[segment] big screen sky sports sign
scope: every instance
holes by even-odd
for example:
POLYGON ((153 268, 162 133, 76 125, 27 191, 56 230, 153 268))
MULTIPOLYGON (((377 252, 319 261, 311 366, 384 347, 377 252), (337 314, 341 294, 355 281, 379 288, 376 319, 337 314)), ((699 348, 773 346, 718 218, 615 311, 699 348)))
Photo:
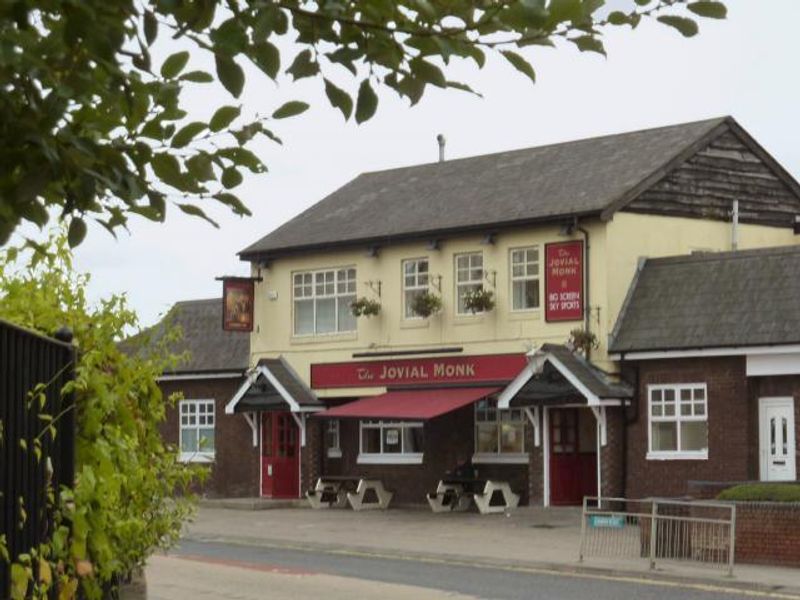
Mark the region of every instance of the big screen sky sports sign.
POLYGON ((582 320, 584 315, 584 264, 583 241, 572 241, 545 244, 545 295, 546 299, 545 312, 545 321, 565 321, 582 320))

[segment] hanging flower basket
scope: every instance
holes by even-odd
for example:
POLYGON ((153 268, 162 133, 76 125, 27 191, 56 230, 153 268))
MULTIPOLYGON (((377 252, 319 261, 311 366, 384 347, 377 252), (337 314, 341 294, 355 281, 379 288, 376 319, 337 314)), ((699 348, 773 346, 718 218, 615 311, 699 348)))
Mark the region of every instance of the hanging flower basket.
POLYGON ((365 297, 361 297, 351 302, 350 306, 352 314, 356 317, 366 316, 367 317, 375 316, 379 315, 381 308, 381 304, 376 300, 370 299, 365 297))
POLYGON ((431 292, 425 292, 414 297, 411 303, 411 309, 414 314, 422 318, 426 318, 441 311, 442 307, 442 301, 440 297, 430 293, 431 292))
POLYGON ((468 291, 464 294, 464 304, 467 309, 473 313, 486 312, 491 311, 495 306, 494 296, 492 291, 481 288, 468 291))
POLYGON ((567 345, 575 352, 577 352, 584 356, 586 356, 590 350, 595 349, 599 347, 599 342, 596 335, 594 333, 585 331, 583 328, 576 328, 571 331, 567 345))

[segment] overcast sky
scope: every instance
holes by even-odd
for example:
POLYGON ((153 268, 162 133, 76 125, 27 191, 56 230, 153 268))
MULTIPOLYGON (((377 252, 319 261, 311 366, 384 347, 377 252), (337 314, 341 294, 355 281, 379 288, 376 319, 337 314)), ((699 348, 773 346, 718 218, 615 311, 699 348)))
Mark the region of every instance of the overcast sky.
MULTIPOLYGON (((461 92, 432 89, 414 109, 387 90, 381 93, 377 116, 363 126, 343 121, 341 114, 326 103, 321 80, 274 84, 262 77, 250 77, 243 99, 245 108, 267 114, 287 99, 304 99, 313 105, 303 116, 277 123, 276 132, 286 141, 283 147, 260 142, 256 148, 271 170, 267 175, 250 176, 237 191, 254 214, 249 218, 234 217, 222 208, 210 211, 220 224, 220 229, 171 209, 165 224, 153 224, 134 217, 129 232, 115 240, 96 225, 77 253, 77 267, 92 274, 92 295, 97 298, 116 292, 126 292, 146 325, 156 321, 176 300, 215 297, 222 291, 216 275, 249 273, 247 265, 238 260, 236 253, 362 172, 433 161, 437 159, 436 133, 446 135, 448 159, 731 114, 796 177, 800 176, 800 84, 798 76, 800 2, 796 0, 726 0, 730 17, 725 21, 702 20, 700 36, 688 40, 664 26, 644 22, 636 31, 617 27, 606 35, 607 59, 569 47, 532 50, 539 83, 532 85, 502 60, 490 60, 482 71, 458 64, 449 78, 465 80, 483 93, 482 99, 461 92)), ((215 105, 232 100, 205 88, 192 96, 191 108, 204 117, 215 105)))

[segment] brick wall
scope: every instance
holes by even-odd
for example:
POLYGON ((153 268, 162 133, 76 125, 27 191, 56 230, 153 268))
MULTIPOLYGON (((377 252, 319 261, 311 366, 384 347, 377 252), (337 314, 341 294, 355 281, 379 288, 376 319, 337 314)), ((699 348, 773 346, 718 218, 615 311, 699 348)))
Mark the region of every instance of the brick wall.
POLYGON ((738 502, 736 510, 736 537, 735 562, 740 563, 766 564, 776 566, 800 567, 800 503, 792 504, 753 502, 738 502))
MULTIPOLYGON (((165 396, 177 392, 182 392, 185 399, 215 399, 215 459, 209 476, 199 493, 208 497, 251 497, 259 495, 259 470, 258 449, 252 446, 252 431, 242 415, 225 415, 225 406, 244 380, 237 378, 223 379, 169 381, 161 382, 160 386, 165 396)), ((163 439, 168 443, 177 447, 179 443, 179 421, 177 403, 174 407, 168 407, 165 421, 160 428, 163 439)))
POLYGON ((744 357, 703 358, 645 361, 639 361, 638 420, 628 428, 626 495, 631 498, 641 498, 651 496, 680 496, 686 493, 688 480, 736 481, 754 478, 751 444, 758 442, 752 438, 754 412, 746 378, 744 357), (648 417, 647 386, 651 384, 678 383, 700 383, 707 383, 708 406, 709 452, 707 460, 647 460, 648 440, 648 417))
POLYGON ((608 497, 620 497, 624 495, 624 467, 623 462, 625 426, 624 414, 621 408, 612 407, 606 409, 606 423, 607 429, 605 446, 601 446, 601 479, 602 495, 608 497))
MULTIPOLYGON (((427 493, 434 491, 439 480, 454 467, 471 459, 474 446, 473 420, 474 410, 472 405, 424 423, 424 463, 412 465, 371 465, 357 464, 359 449, 359 421, 355 419, 341 420, 340 430, 342 458, 323 457, 324 449, 320 447, 320 460, 326 474, 362 475, 381 479, 387 488, 395 492, 394 502, 398 504, 425 504, 427 493)), ((528 465, 481 464, 476 466, 480 477, 501 479, 509 481, 512 489, 521 495, 523 504, 528 502, 528 465)), ((526 431, 526 444, 530 440, 526 431)))

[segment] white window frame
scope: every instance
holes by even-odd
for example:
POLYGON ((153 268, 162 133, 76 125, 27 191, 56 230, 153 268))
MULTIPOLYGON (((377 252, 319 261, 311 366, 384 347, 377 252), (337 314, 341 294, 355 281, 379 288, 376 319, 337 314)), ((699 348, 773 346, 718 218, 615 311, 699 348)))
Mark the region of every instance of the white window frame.
POLYGON ((708 442, 708 392, 706 383, 682 383, 678 384, 656 384, 647 386, 648 436, 648 451, 646 456, 647 460, 708 460, 708 447, 701 450, 685 451, 680 448, 681 432, 681 422, 705 422, 707 430, 707 444, 708 442), (677 451, 653 450, 652 428, 653 422, 676 422, 676 438, 677 451), (675 393, 675 416, 653 416, 653 392, 671 390, 675 393), (691 399, 692 415, 681 415, 681 390, 703 389, 704 397, 702 401, 704 406, 704 415, 694 415, 694 404, 700 401, 691 399))
POLYGON ((360 420, 359 425, 359 453, 356 464, 421 464, 423 460, 423 452, 404 452, 402 447, 405 437, 402 430, 410 428, 419 428, 423 430, 423 444, 424 442, 424 424, 419 421, 397 421, 375 420, 360 420), (363 449, 363 429, 380 429, 381 451, 378 453, 366 453, 363 449), (383 453, 384 429, 400 429, 401 453, 383 453))
POLYGON ((509 249, 509 280, 510 284, 509 289, 510 311, 513 313, 527 313, 541 310, 542 299, 541 278, 541 251, 538 245, 533 246, 518 247, 509 249), (528 281, 535 281, 538 289, 538 293, 537 297, 538 303, 535 307, 527 308, 514 308, 514 284, 517 282, 526 282, 528 281), (518 252, 526 252, 530 251, 536 251, 536 275, 527 275, 527 267, 530 262, 515 263, 514 258, 514 254, 518 252), (520 276, 514 276, 514 266, 518 264, 523 265, 526 272, 520 276))
POLYGON ((430 276, 430 262, 428 257, 420 257, 403 260, 401 264, 402 288, 403 318, 406 320, 420 320, 422 317, 413 313, 407 301, 407 292, 425 292, 429 290, 430 276), (424 274, 425 280, 424 284, 420 283, 420 277, 419 264, 423 262, 427 264, 427 270, 424 274), (416 284, 408 287, 406 280, 408 276, 413 276, 416 284), (406 271, 406 265, 414 263, 414 272, 409 275, 406 271))
POLYGON ((328 419, 326 424, 325 431, 326 453, 328 458, 339 458, 342 456, 341 445, 341 440, 340 421, 337 419, 328 419), (336 442, 331 444, 331 437, 336 442))
POLYGON ((210 451, 200 451, 200 449, 192 452, 187 452, 183 451, 183 432, 186 430, 192 430, 196 431, 196 437, 199 447, 200 433, 200 429, 205 429, 212 428, 214 432, 214 444, 216 448, 216 408, 214 399, 185 399, 179 401, 178 408, 178 422, 179 432, 178 449, 180 454, 179 459, 182 462, 190 462, 209 463, 214 461, 215 457, 215 448, 210 451), (210 414, 212 419, 211 425, 206 424, 202 425, 199 422, 200 411, 198 410, 201 405, 211 409, 210 413, 206 412, 206 415, 210 414), (188 420, 192 415, 184 412, 184 407, 188 407, 192 405, 196 406, 193 414, 195 423, 183 425, 183 417, 186 416, 188 420))
POLYGON ((485 273, 483 252, 479 251, 477 252, 469 252, 456 254, 454 257, 455 284, 456 288, 455 306, 457 316, 470 316, 483 314, 484 311, 478 311, 474 313, 467 309, 460 311, 460 300, 462 296, 462 288, 469 289, 476 285, 483 290, 485 273), (471 272, 479 267, 472 267, 472 257, 480 257, 480 277, 477 279, 471 279, 471 272), (469 278, 462 281, 459 276, 464 269, 459 268, 459 259, 467 258, 469 263, 466 269, 469 278))
POLYGON ((351 301, 357 298, 357 271, 354 265, 322 269, 297 271, 291 273, 292 307, 292 336, 296 338, 322 337, 353 333, 357 332, 357 320, 353 320, 354 325, 352 329, 340 329, 339 317, 340 303, 341 299, 347 297, 351 301), (333 331, 323 332, 317 332, 317 300, 334 299, 334 310, 335 326, 333 331), (312 300, 313 312, 313 331, 309 333, 297 333, 297 302, 312 300), (334 290, 333 294, 317 294, 317 275, 324 275, 328 273, 333 273, 333 284, 334 290), (302 288, 308 286, 304 282, 297 284, 297 277, 304 277, 311 276, 311 295, 297 296, 298 287, 302 288), (339 292, 339 284, 344 282, 346 286, 351 281, 354 285, 352 291, 339 292), (339 275, 344 270, 346 279, 340 282, 339 275), (354 271, 352 279, 346 276, 350 270, 354 271))
POLYGON ((489 420, 479 419, 479 409, 480 401, 474 404, 474 418, 473 427, 475 451, 471 461, 476 464, 487 463, 527 464, 529 459, 526 449, 526 418, 522 409, 508 409, 502 410, 497 407, 497 399, 488 399, 487 401, 493 404, 495 411, 495 420, 489 420), (502 452, 502 421, 501 414, 518 415, 516 419, 510 418, 510 422, 522 424, 522 452, 502 452), (498 452, 478 452, 478 426, 480 424, 492 424, 496 427, 497 443, 498 452))

